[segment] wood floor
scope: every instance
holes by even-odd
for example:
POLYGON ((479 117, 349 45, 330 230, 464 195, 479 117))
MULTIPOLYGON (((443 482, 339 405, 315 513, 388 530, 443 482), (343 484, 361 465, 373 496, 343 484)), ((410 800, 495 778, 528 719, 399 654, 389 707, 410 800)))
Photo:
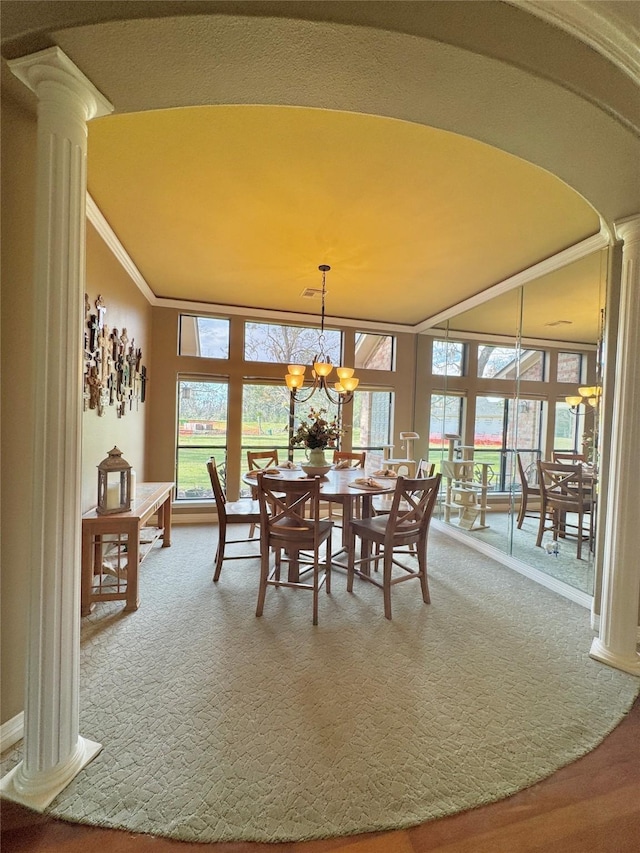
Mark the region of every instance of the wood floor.
POLYGON ((309 842, 273 845, 244 843, 196 844, 67 823, 34 813, 7 801, 2 802, 2 853, 30 853, 35 850, 50 853, 212 853, 403 853, 524 853, 640 853, 640 702, 639 698, 630 713, 604 742, 591 753, 539 783, 503 801, 405 830, 309 842))

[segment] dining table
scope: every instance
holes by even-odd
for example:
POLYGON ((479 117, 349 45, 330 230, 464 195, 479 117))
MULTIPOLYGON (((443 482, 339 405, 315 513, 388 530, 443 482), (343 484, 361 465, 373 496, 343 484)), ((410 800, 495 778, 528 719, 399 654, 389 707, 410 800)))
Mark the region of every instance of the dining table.
MULTIPOLYGON (((342 535, 340 548, 332 554, 332 565, 343 569, 347 568, 344 558, 347 553, 349 541, 351 520, 359 507, 361 518, 370 517, 373 513, 373 496, 393 493, 398 478, 389 474, 369 475, 361 468, 341 468, 333 467, 320 478, 320 499, 342 504, 342 535), (369 480, 373 485, 364 484, 362 480, 369 480)), ((292 468, 284 464, 273 468, 263 469, 268 478, 288 480, 310 479, 299 466, 292 468)), ((289 565, 289 580, 296 583, 299 578, 299 568, 296 559, 291 559, 289 565)), ((241 478, 246 485, 255 486, 257 476, 251 476, 252 472, 248 472, 241 478)))

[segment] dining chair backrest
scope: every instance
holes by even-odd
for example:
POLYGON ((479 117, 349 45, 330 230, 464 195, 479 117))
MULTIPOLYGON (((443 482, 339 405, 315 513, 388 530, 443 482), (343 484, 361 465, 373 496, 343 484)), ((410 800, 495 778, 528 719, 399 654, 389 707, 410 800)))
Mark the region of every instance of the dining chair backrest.
POLYGON ((278 457, 278 452, 276 448, 263 451, 247 451, 248 470, 250 471, 267 467, 277 466, 279 462, 278 457))
POLYGON ((525 517, 539 517, 539 513, 537 509, 529 512, 528 505, 529 498, 539 499, 541 495, 541 491, 539 485, 530 482, 532 471, 537 479, 538 472, 537 463, 534 465, 525 466, 522 453, 516 453, 517 463, 521 488, 520 503, 517 521, 518 530, 522 528, 525 517))
POLYGON ((426 539, 441 481, 441 474, 428 478, 406 478, 402 476, 398 476, 387 523, 385 538, 389 544, 405 544, 426 539))
POLYGON ((277 534, 278 539, 288 538, 293 542, 301 537, 308 539, 311 529, 320 522, 320 477, 309 479, 303 478, 291 480, 272 477, 265 473, 259 473, 257 479, 257 487, 263 543, 268 545, 269 537, 277 534))
POLYGON ((561 452, 553 451, 552 458, 554 463, 575 464, 587 462, 584 453, 572 452, 561 452))
POLYGON ((335 450, 333 456, 333 461, 334 465, 340 465, 340 467, 360 468, 365 469, 366 451, 358 452, 348 452, 335 450), (349 463, 348 465, 344 463, 349 463))
POLYGON ((518 468, 518 471, 522 492, 531 492, 532 488, 535 492, 539 493, 539 489, 536 482, 531 482, 537 480, 537 464, 525 466, 522 453, 518 452, 516 455, 518 468))
POLYGON ((544 504, 565 511, 583 511, 590 504, 590 487, 584 482, 582 464, 573 465, 557 462, 538 461, 540 486, 544 504))
POLYGON ((212 486, 213 496, 217 507, 218 515, 225 512, 226 499, 226 495, 221 482, 220 476, 220 472, 214 457, 211 457, 206 464, 212 486))
POLYGON ((426 459, 421 458, 417 463, 416 474, 416 478, 429 478, 434 476, 435 472, 435 463, 428 463, 426 459))

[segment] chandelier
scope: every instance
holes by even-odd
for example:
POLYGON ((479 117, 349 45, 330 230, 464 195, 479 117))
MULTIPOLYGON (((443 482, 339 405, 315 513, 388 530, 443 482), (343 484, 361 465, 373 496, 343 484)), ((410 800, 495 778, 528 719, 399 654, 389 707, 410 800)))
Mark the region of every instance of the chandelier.
POLYGON ((592 386, 582 386, 578 388, 579 395, 574 395, 565 397, 565 401, 569 406, 571 411, 576 414, 579 410, 579 406, 583 403, 587 404, 595 409, 598 407, 602 390, 601 386, 596 385, 592 386))
POLYGON ((331 389, 329 377, 334 368, 330 357, 326 352, 326 347, 324 333, 325 310, 326 274, 330 269, 329 265, 323 264, 318 267, 322 274, 321 311, 321 326, 319 340, 319 351, 314 357, 311 373, 313 383, 305 394, 304 389, 306 365, 294 364, 288 365, 288 372, 285 377, 285 381, 293 399, 297 402, 306 402, 318 391, 322 389, 331 403, 339 405, 350 402, 353 398, 353 394, 360 381, 354 375, 354 368, 339 366, 335 368, 338 379, 331 389))

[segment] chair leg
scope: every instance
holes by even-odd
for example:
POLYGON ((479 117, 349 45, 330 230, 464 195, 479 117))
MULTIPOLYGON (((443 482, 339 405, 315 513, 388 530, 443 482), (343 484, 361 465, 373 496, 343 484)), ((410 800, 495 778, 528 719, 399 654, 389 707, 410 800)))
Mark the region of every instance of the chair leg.
POLYGON ((326 549, 325 566, 325 581, 326 593, 329 594, 331 593, 331 539, 330 536, 325 545, 326 549))
POLYGON ((517 528, 520 529, 522 525, 525 518, 527 505, 527 492, 522 492, 521 502, 519 511, 517 519, 517 528))
POLYGON ((547 518, 546 506, 542 505, 540 511, 540 518, 537 538, 536 543, 536 547, 541 547, 542 540, 545 528, 545 522, 547 518))
POLYGON ((383 570, 383 583, 384 605, 384 614, 386 619, 391 620, 391 583, 392 567, 393 551, 384 547, 383 570))
POLYGON ((215 568, 213 577, 213 581, 217 582, 219 579, 224 558, 224 554, 226 542, 226 525, 224 524, 219 525, 219 532, 218 543, 215 558, 215 568))
POLYGON ((352 594, 353 588, 354 577, 355 571, 355 535, 350 534, 347 547, 347 591, 352 594))
POLYGON ((256 611, 256 616, 258 617, 262 616, 264 606, 267 584, 267 580, 269 572, 269 552, 265 551, 261 557, 261 568, 258 599, 256 611))
POLYGON ((419 575, 421 586, 423 600, 425 604, 430 604, 430 593, 428 584, 427 569, 427 563, 426 542, 423 547, 418 544, 418 557, 419 575))
POLYGON ((319 553, 314 554, 313 581, 313 624, 315 627, 318 623, 318 609, 319 577, 319 553))

